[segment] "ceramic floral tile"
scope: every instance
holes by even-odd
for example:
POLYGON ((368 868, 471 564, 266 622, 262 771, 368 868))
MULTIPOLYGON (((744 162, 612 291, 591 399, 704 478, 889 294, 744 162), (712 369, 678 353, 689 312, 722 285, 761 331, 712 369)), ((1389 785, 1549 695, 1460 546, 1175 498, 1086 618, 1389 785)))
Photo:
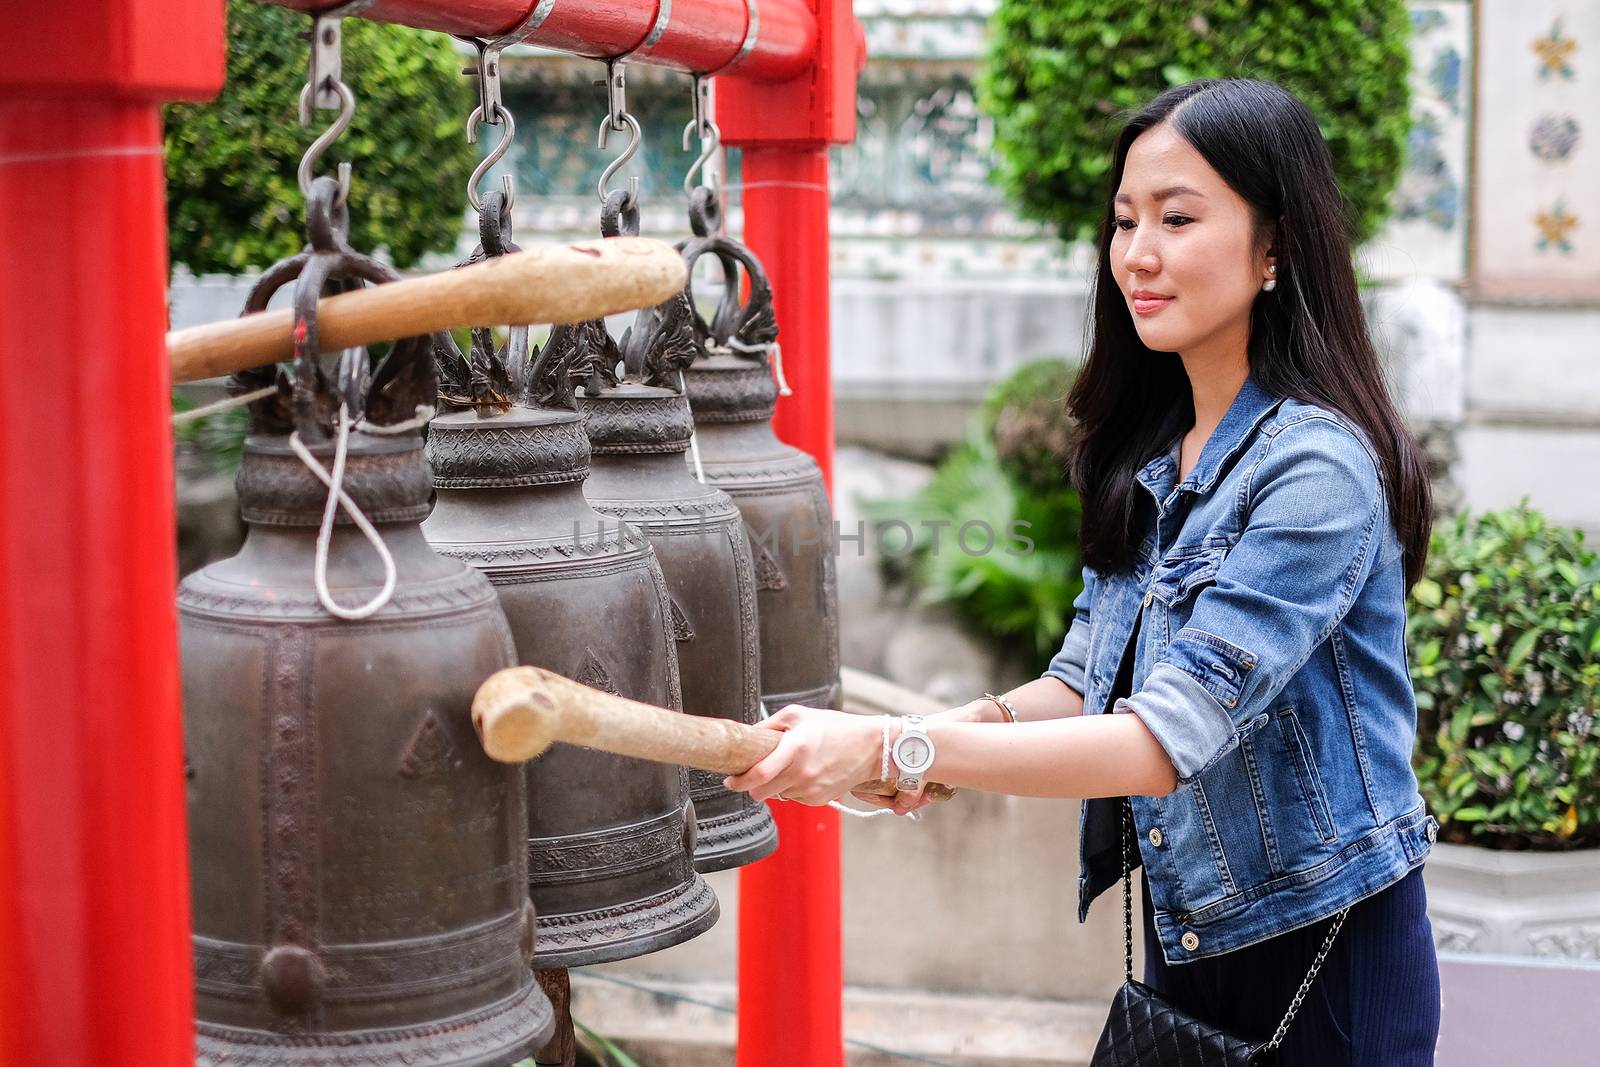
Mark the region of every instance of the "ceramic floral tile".
POLYGON ((1476 151, 1477 167, 1475 285, 1484 295, 1584 301, 1600 299, 1600 216, 1594 207, 1600 172, 1600 5, 1586 0, 1485 0, 1480 4, 1479 123, 1476 151))
POLYGON ((1430 277, 1453 281, 1462 277, 1465 269, 1467 218, 1467 148, 1470 128, 1471 6, 1464 0, 1441 0, 1411 5, 1413 125, 1408 141, 1405 167, 1393 198, 1393 212, 1387 225, 1361 255, 1368 274, 1385 278, 1430 277))

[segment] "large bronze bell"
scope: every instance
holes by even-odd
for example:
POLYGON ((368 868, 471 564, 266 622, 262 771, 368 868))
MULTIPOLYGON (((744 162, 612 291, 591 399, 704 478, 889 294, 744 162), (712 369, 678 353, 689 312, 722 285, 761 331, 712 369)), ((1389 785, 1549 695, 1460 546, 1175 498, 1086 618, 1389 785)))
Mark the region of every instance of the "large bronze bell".
MULTIPOLYGON (((466 409, 434 418, 427 440, 438 504, 422 529, 437 551, 473 565, 495 585, 511 627, 518 662, 544 667, 606 691, 675 709, 683 706, 668 590, 654 552, 639 531, 590 507, 582 491, 590 470, 590 447, 574 404, 574 376, 593 372, 575 361, 601 351, 562 327, 526 374, 521 353, 495 352, 486 332, 476 337, 470 360, 450 347, 440 352, 443 397, 466 409)), ((529 805, 528 888, 538 912, 538 966, 545 971, 632 957, 679 943, 708 929, 720 914, 715 895, 692 866, 695 825, 683 770, 569 746, 558 746, 526 766, 529 805)), ((506 224, 490 242, 503 248, 510 234, 506 224)), ((494 210, 494 192, 485 195, 485 210, 494 210)))
MULTIPOLYGON (((641 312, 620 343, 627 375, 620 382, 602 365, 596 394, 586 386, 579 400, 593 456, 593 468, 584 491, 594 509, 641 529, 656 551, 670 595, 671 621, 682 673, 685 707, 694 712, 751 724, 760 718, 760 663, 753 566, 739 510, 723 490, 697 481, 683 461, 694 427, 687 400, 678 389, 680 370, 695 358, 692 308, 686 295, 641 312)), ((719 773, 688 771, 698 826, 695 866, 703 873, 740 866, 767 856, 777 847, 777 829, 765 806, 724 788, 719 773)))
POLYGON ((833 518, 824 480, 815 459, 777 439, 771 423, 779 393, 770 362, 778 335, 771 290, 760 263, 746 246, 707 227, 703 216, 692 212, 697 236, 685 243, 684 254, 690 265, 692 301, 694 263, 701 255, 713 254, 722 265, 727 287, 711 323, 696 322, 701 353, 687 373, 687 394, 693 413, 700 458, 708 482, 729 494, 743 515, 752 554, 757 588, 762 698, 769 712, 791 703, 838 709, 842 707, 833 518), (750 298, 740 304, 737 276, 742 266, 750 281, 750 298))
POLYGON ((232 381, 236 393, 276 384, 277 392, 255 402, 237 487, 248 535, 240 553, 185 578, 178 594, 191 843, 198 1063, 238 1065, 505 1065, 544 1043, 553 1029, 551 1007, 530 971, 535 919, 525 893, 525 798, 521 768, 491 761, 480 749, 469 717, 474 690, 492 671, 515 662, 509 630, 492 588, 478 571, 432 552, 417 525, 429 510, 430 477, 416 425, 395 432, 434 391, 427 338, 400 341, 368 382, 366 351, 347 352, 336 383, 323 374, 316 355, 315 302, 327 278, 391 280, 394 273, 347 248, 334 180, 319 177, 310 192, 313 250, 269 269, 245 308, 258 311, 279 286, 294 278, 300 348, 293 388, 276 367, 242 374, 232 381), (373 600, 386 578, 380 559, 341 507, 326 550, 325 589, 318 591, 318 530, 329 491, 291 449, 291 434, 327 470, 334 468, 341 404, 358 427, 349 434, 342 489, 372 524, 393 561, 393 593, 373 600), (381 605, 365 617, 334 617, 325 601, 356 616, 351 605, 381 605))

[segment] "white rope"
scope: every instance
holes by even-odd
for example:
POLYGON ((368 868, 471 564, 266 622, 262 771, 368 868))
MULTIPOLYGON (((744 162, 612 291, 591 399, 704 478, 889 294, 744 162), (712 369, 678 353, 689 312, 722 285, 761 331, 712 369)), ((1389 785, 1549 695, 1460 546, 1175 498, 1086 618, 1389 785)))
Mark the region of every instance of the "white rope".
POLYGON ((162 147, 150 145, 127 145, 123 146, 111 146, 89 147, 39 153, 0 155, 0 167, 95 158, 158 156, 162 154, 162 147))
POLYGON ((427 424, 435 414, 435 408, 427 405, 418 405, 415 410, 416 414, 414 418, 402 422, 382 425, 370 423, 364 418, 357 423, 355 428, 365 433, 377 435, 396 435, 418 429, 427 424))
POLYGON ((297 430, 290 434, 289 446, 312 473, 328 487, 329 493, 317 539, 314 569, 314 581, 319 601, 330 614, 346 620, 359 620, 373 615, 388 603, 395 589, 397 578, 396 563, 381 536, 356 503, 342 488, 349 434, 351 429, 347 405, 340 405, 333 469, 331 474, 321 465, 300 440, 297 430), (327 583, 327 565, 337 507, 341 504, 381 558, 385 573, 383 586, 377 595, 361 607, 347 608, 335 603, 327 583))
POLYGON ((771 348, 773 355, 773 364, 781 396, 790 396, 793 392, 786 380, 783 369, 781 346, 775 339, 771 344, 771 348))
POLYGON ((172 415, 171 422, 174 426, 197 420, 251 403, 277 392, 277 385, 271 385, 237 396, 228 398, 206 405, 172 415))
MULTIPOLYGON (((171 420, 172 425, 180 425, 252 403, 275 393, 278 386, 272 385, 172 415, 171 420)), ((417 405, 415 418, 399 423, 384 425, 370 423, 364 418, 356 424, 355 429, 374 435, 396 435, 420 428, 428 423, 435 414, 435 409, 431 406, 417 405)))
POLYGON ((826 193, 830 192, 830 187, 826 184, 796 181, 778 180, 762 180, 753 182, 742 182, 727 184, 722 187, 724 192, 739 191, 751 189, 786 188, 811 190, 826 193))
MULTIPOLYGON (((846 805, 838 801, 829 801, 828 806, 845 815, 861 818, 871 818, 881 816, 892 816, 895 812, 890 808, 878 808, 868 811, 859 810, 846 805)), ((920 821, 921 816, 919 812, 914 811, 908 813, 906 817, 912 821, 920 821)))
MULTIPOLYGON (((691 432, 689 442, 689 446, 697 480, 700 484, 704 485, 706 480, 695 431, 691 423, 691 432)), ((678 374, 681 393, 687 398, 687 390, 683 370, 679 367, 678 374)))

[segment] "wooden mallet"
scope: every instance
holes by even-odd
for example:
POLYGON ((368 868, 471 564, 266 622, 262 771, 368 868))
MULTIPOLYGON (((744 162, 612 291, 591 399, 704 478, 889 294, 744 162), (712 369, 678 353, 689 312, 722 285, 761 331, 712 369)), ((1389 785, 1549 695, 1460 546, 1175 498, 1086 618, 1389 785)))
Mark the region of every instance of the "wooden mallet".
MULTIPOLYGON (((722 719, 686 714, 599 691, 540 667, 523 666, 499 670, 479 687, 472 705, 472 720, 486 754, 501 762, 521 762, 532 759, 558 741, 620 755, 728 774, 743 774, 773 751, 780 738, 779 732, 722 719)), ((896 793, 892 783, 878 780, 858 787, 886 797, 896 793)), ((948 799, 955 791, 934 782, 926 788, 933 799, 948 799)))
MULTIPOLYGON (((640 237, 620 237, 533 248, 488 259, 470 266, 368 287, 321 299, 316 307, 320 347, 329 351, 460 327, 578 322, 661 303, 685 288, 686 272, 681 253, 665 242, 640 237)), ((168 333, 167 344, 174 382, 219 376, 293 357, 293 312, 283 308, 168 333)))

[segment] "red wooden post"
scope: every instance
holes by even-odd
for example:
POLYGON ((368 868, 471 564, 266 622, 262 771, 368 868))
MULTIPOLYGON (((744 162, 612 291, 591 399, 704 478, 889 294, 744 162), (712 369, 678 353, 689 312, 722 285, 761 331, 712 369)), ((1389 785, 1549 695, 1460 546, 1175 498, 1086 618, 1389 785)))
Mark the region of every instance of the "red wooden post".
POLYGON ((163 1066, 193 1063, 186 828, 177 675, 173 499, 165 329, 166 239, 159 101, 208 97, 220 87, 224 70, 223 0, 81 0, 72 4, 0 5, 0 206, 0 513, 0 1063, 44 1067, 107 1063, 163 1066))
MULTIPOLYGON (((744 238, 765 265, 773 287, 786 376, 794 395, 779 400, 774 426, 780 438, 817 459, 831 492, 834 434, 829 347, 830 311, 828 145, 855 139, 855 82, 866 55, 849 0, 817 0, 817 53, 808 72, 787 82, 772 84, 722 78, 717 84, 717 115, 725 143, 742 147, 744 238)), ((842 1024, 841 860, 839 816, 831 809, 775 804, 781 846, 771 857, 740 870, 738 1067, 843 1067, 842 1024)))
MULTIPOLYGON (((843 1064, 840 815, 828 808, 772 803, 779 834, 779 850, 740 872, 738 1042, 738 1067, 839 1067, 843 1064)), ((761 260, 772 282, 786 375, 794 395, 780 400, 773 424, 782 440, 815 456, 832 490, 833 424, 828 342, 828 195, 826 145, 746 147, 742 158, 746 239, 761 260)))

